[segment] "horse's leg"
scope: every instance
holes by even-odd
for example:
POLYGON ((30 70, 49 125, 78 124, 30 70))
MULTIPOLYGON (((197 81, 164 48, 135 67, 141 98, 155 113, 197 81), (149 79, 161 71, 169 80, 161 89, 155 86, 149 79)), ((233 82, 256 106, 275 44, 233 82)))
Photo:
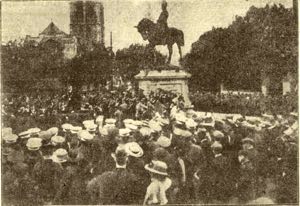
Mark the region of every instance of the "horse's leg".
POLYGON ((169 54, 167 63, 170 64, 171 59, 173 51, 173 45, 171 44, 168 45, 169 54))
POLYGON ((180 61, 182 59, 182 55, 181 46, 177 43, 179 53, 180 57, 180 61))
POLYGON ((155 46, 153 44, 152 49, 152 51, 154 59, 155 64, 157 61, 157 56, 155 50, 155 46))

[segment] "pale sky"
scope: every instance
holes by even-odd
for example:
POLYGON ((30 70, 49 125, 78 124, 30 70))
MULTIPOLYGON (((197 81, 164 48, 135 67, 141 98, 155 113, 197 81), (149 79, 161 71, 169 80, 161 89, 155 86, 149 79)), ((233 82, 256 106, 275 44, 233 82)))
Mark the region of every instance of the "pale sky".
MULTIPOLYGON (((292 7, 292 0, 167 0, 169 14, 168 23, 170 27, 175 27, 184 31, 185 37, 185 45, 183 48, 183 54, 189 52, 192 44, 205 32, 210 30, 214 27, 227 27, 234 19, 235 15, 244 16, 249 8, 253 5, 257 7, 263 7, 267 4, 280 3, 288 8, 292 7)), ((64 32, 69 33, 69 1, 4 1, 2 4, 2 42, 16 39, 23 38, 27 35, 36 36, 47 27, 51 20, 64 32)), ((113 45, 114 51, 128 46, 133 43, 147 44, 134 27, 142 18, 147 17, 156 20, 161 12, 161 0, 103 0, 104 10, 105 32, 105 44, 109 47, 109 35, 112 30, 113 34, 113 45)), ((162 53, 167 54, 167 48, 160 46, 158 48, 162 53)), ((177 47, 174 46, 174 59, 178 58, 177 51, 177 47)))

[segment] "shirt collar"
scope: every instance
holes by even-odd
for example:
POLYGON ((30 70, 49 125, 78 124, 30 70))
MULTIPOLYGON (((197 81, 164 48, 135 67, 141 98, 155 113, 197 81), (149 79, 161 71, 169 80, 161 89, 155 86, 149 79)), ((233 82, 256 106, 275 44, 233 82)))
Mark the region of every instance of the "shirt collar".
POLYGON ((215 158, 218 157, 222 156, 221 152, 220 154, 215 154, 215 158))
POLYGON ((122 166, 121 166, 117 164, 116 163, 116 168, 119 169, 126 169, 126 164, 122 166))

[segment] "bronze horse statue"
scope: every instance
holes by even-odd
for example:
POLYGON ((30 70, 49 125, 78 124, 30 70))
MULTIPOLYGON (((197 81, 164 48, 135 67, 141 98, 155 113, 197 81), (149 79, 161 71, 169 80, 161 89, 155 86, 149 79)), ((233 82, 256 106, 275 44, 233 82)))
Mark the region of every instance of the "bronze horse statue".
POLYGON ((181 30, 174 28, 171 27, 166 29, 164 33, 164 39, 157 31, 159 26, 149 19, 145 18, 143 18, 138 24, 136 27, 138 31, 141 35, 143 39, 144 40, 148 40, 149 42, 148 46, 153 52, 156 45, 167 45, 169 51, 168 62, 167 60, 168 65, 170 63, 173 51, 173 44, 177 44, 180 56, 180 60, 182 57, 181 46, 184 46, 184 34, 181 30))

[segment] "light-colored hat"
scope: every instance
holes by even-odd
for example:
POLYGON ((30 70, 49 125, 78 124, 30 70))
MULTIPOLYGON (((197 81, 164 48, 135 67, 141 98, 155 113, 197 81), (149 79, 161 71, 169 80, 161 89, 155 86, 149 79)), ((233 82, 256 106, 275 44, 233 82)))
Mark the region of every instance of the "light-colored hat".
POLYGON ((68 159, 68 152, 64 149, 60 148, 56 150, 53 154, 52 158, 53 162, 60 163, 66 162, 68 159))
POLYGON ((127 124, 126 126, 125 124, 125 127, 133 131, 133 130, 137 130, 139 128, 135 125, 131 124, 127 124))
POLYGON ((153 161, 149 164, 147 164, 145 165, 145 169, 153 173, 161 175, 166 176, 168 175, 167 170, 168 168, 166 163, 165 162, 152 160, 153 161))
POLYGON ((217 141, 215 141, 211 146, 212 149, 222 149, 223 148, 222 144, 221 144, 217 141))
POLYGON ((50 128, 46 131, 49 132, 50 135, 53 136, 57 135, 58 134, 58 130, 60 130, 56 127, 51 127, 53 128, 50 128))
POLYGON ((127 124, 131 124, 135 121, 132 119, 127 119, 123 120, 123 121, 125 125, 127 124))
POLYGON ((82 130, 78 132, 78 138, 82 141, 89 141, 93 139, 95 137, 86 130, 82 130))
POLYGON ((174 128, 173 133, 178 136, 181 136, 183 132, 183 130, 178 128, 174 128))
POLYGON ((202 132, 206 132, 208 131, 204 128, 199 128, 199 130, 197 131, 202 132))
POLYGON ((263 128, 265 127, 269 127, 273 125, 268 121, 263 121, 258 125, 263 128))
POLYGON ((170 122, 169 119, 164 118, 160 117, 156 120, 161 124, 159 125, 164 126, 169 125, 170 122))
POLYGON ((65 142, 65 138, 61 136, 55 136, 51 137, 51 143, 55 145, 64 143, 65 142))
POLYGON ((142 126, 148 127, 149 126, 149 122, 146 120, 144 120, 142 121, 143 125, 142 126))
POLYGON ((194 128, 198 125, 197 124, 194 120, 189 118, 190 119, 187 119, 186 123, 185 121, 186 127, 189 129, 194 128))
POLYGON ((73 126, 71 124, 67 123, 63 124, 62 127, 63 131, 70 131, 71 130, 73 126))
POLYGON ((154 132, 159 132, 163 129, 162 128, 158 123, 153 123, 149 124, 150 129, 154 132))
POLYGON ((29 138, 31 133, 29 131, 25 131, 20 133, 19 134, 18 136, 22 139, 26 139, 29 138))
POLYGON ((296 122, 290 127, 294 130, 297 130, 298 128, 298 122, 296 122))
POLYGON ((143 137, 150 136, 152 131, 150 128, 146 127, 143 127, 139 130, 140 132, 143 137))
POLYGON ((76 134, 83 129, 81 128, 83 127, 77 126, 73 126, 71 129, 71 133, 76 134))
POLYGON ((122 137, 128 137, 130 134, 131 130, 127 128, 123 129, 119 129, 119 136, 122 137))
POLYGON ((138 143, 134 142, 129 142, 131 143, 126 143, 125 146, 125 150, 128 155, 135 157, 139 157, 143 156, 143 150, 138 143))
POLYGON ((12 134, 12 128, 8 127, 4 128, 2 130, 2 136, 3 136, 7 135, 12 134))
POLYGON ((254 140, 248 137, 247 137, 243 139, 242 140, 243 145, 245 143, 249 143, 253 145, 255 144, 254 140))
POLYGON ((44 140, 50 140, 52 136, 52 133, 47 130, 48 131, 41 131, 39 134, 39 138, 43 139, 44 140))
POLYGON ((232 120, 234 121, 232 122, 237 122, 239 120, 243 118, 243 116, 239 114, 235 114, 237 115, 234 115, 232 120))
POLYGON ((87 131, 92 132, 96 131, 97 125, 95 123, 92 123, 84 125, 87 130, 87 131))
POLYGON ((226 117, 228 119, 233 119, 234 115, 232 114, 227 114, 226 117))
POLYGON ((83 127, 86 127, 86 125, 94 124, 94 120, 86 120, 81 123, 85 126, 83 127))
POLYGON ((298 113, 294 112, 291 112, 290 115, 294 117, 298 117, 298 113))
POLYGON ((224 138, 224 134, 220 131, 217 130, 213 132, 212 135, 213 137, 217 139, 221 139, 224 138))
POLYGON ((105 122, 107 124, 113 124, 113 126, 116 122, 116 119, 110 118, 108 119, 106 119, 105 122))
POLYGON ((180 113, 175 115, 176 123, 179 124, 184 124, 187 118, 182 114, 180 113))
POLYGON ((171 139, 164 136, 160 136, 155 143, 157 145, 161 147, 166 148, 170 146, 171 144, 171 139))
POLYGON ((36 134, 40 132, 42 130, 39 128, 32 128, 28 129, 28 132, 31 134, 36 134))
POLYGON ((273 120, 274 118, 274 116, 273 115, 263 114, 262 117, 264 117, 266 119, 273 120))
POLYGON ((18 137, 16 134, 7 134, 2 137, 5 143, 15 143, 17 141, 18 137))
POLYGON ((40 138, 29 138, 26 145, 28 149, 29 150, 34 151, 39 150, 39 149, 42 145, 42 139, 40 138))
POLYGON ((214 128, 215 124, 214 120, 213 122, 207 123, 200 123, 199 125, 206 128, 214 128))
POLYGON ((185 138, 187 138, 192 137, 192 133, 190 131, 186 130, 182 130, 181 136, 185 138))
POLYGON ((294 130, 291 128, 289 128, 283 132, 285 135, 290 136, 294 133, 294 130))
POLYGON ((248 123, 250 122, 244 121, 243 121, 241 125, 242 127, 254 130, 255 129, 255 125, 248 123))
POLYGON ((136 120, 138 121, 134 121, 133 120, 132 125, 138 126, 136 127, 141 127, 143 124, 143 122, 141 121, 136 120))
POLYGON ((99 128, 99 133, 103 136, 107 136, 108 134, 108 132, 107 128, 99 128))

